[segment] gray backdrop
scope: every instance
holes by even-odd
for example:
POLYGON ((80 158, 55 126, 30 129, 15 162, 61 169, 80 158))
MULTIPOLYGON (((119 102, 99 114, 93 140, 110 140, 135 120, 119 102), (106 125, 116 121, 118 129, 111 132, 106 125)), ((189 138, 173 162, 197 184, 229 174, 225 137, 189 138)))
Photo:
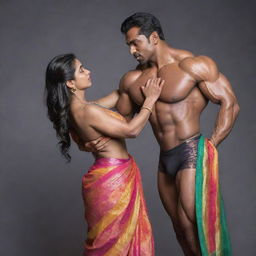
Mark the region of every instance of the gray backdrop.
MULTIPOLYGON (((46 109, 43 99, 45 67, 51 58, 60 53, 74 52, 92 72, 93 86, 87 93, 91 99, 103 96, 117 87, 121 75, 136 65, 135 60, 129 55, 129 51, 119 30, 121 22, 128 16, 137 11, 146 11, 155 14, 161 21, 167 40, 173 47, 190 50, 195 54, 209 55, 217 62, 221 71, 229 78, 238 97, 241 108, 240 115, 231 134, 219 148, 221 181, 233 247, 233 255, 256 256, 255 201, 255 141, 255 72, 255 1, 248 1, 162 0, 121 1, 77 0, 72 1, 34 0, 26 1, 0 0, 1 53, 0 62, 1 91, 0 100, 1 133, 0 220, 0 255, 9 255, 66 256, 81 255, 86 232, 86 226, 83 216, 84 211, 81 195, 81 178, 94 159, 89 154, 81 152, 73 145, 71 150, 72 162, 68 165, 60 155, 56 145, 55 133, 46 115, 46 109)), ((127 140, 129 151, 136 159, 141 169, 146 199, 154 231, 157 256, 174 255, 182 255, 176 241, 169 218, 161 205, 156 186, 157 163, 159 150, 150 128, 148 125, 137 139, 127 140)), ((217 105, 209 104, 202 117, 202 130, 208 137, 214 126, 215 117, 218 109, 217 105)))

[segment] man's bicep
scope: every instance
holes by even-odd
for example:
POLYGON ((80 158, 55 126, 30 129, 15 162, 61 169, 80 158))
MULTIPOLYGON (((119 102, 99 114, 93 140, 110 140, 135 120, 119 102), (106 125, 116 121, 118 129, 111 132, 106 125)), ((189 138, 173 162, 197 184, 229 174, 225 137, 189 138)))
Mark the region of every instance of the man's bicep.
POLYGON ((119 86, 119 91, 120 95, 116 107, 119 113, 123 115, 127 120, 131 119, 133 117, 136 110, 136 106, 132 100, 131 99, 128 92, 130 90, 129 89, 138 78, 141 74, 141 71, 135 70, 127 72, 122 78, 121 78, 119 86))
POLYGON ((119 99, 116 105, 117 111, 127 119, 133 118, 132 117, 134 113, 134 107, 133 103, 130 98, 128 94, 126 92, 122 92, 119 97, 119 99))
POLYGON ((219 74, 218 78, 214 81, 201 81, 199 84, 199 88, 204 96, 208 99, 214 103, 219 104, 220 104, 224 103, 229 104, 236 100, 236 98, 229 81, 228 80, 223 74, 219 73, 219 74))

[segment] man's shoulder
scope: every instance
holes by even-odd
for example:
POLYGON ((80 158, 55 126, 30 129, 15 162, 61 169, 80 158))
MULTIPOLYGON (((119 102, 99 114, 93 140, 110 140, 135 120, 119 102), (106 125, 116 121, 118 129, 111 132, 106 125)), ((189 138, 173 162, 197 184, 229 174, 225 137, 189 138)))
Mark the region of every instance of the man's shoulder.
POLYGON ((123 75, 120 81, 119 89, 122 91, 127 91, 131 84, 133 84, 138 78, 142 73, 142 70, 140 69, 134 69, 129 71, 123 75))
POLYGON ((207 80, 205 79, 210 80, 215 79, 218 75, 218 69, 216 64, 213 59, 207 56, 201 55, 197 56, 193 56, 184 58, 183 60, 179 62, 179 67, 184 71, 188 73, 197 80, 207 80))
POLYGON ((189 51, 181 49, 175 49, 175 57, 178 62, 180 62, 187 58, 189 58, 194 57, 193 53, 189 52, 189 51))
POLYGON ((212 58, 211 58, 208 56, 202 55, 198 55, 200 56, 189 56, 184 58, 180 61, 180 65, 189 65, 193 63, 197 64, 197 65, 201 64, 210 65, 208 66, 215 64, 215 63, 212 58))

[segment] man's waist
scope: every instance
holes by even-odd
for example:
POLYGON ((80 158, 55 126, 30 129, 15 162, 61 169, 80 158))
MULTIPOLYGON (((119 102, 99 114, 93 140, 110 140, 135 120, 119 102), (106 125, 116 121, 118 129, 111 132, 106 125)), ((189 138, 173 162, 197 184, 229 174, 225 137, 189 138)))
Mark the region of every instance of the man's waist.
POLYGON ((158 133, 157 140, 161 149, 162 150, 168 150, 177 146, 185 142, 189 142, 191 140, 200 136, 200 131, 197 130, 189 134, 179 135, 175 134, 166 133, 159 136, 159 134, 158 133))

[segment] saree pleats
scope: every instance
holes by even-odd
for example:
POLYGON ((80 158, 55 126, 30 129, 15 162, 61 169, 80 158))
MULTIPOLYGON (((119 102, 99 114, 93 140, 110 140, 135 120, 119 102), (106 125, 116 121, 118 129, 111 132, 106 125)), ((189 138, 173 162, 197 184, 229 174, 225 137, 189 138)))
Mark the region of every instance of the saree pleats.
POLYGON ((225 215, 223 202, 220 191, 218 169, 218 153, 215 147, 208 139, 201 136, 198 145, 198 150, 196 172, 196 184, 195 195, 196 213, 198 232, 202 256, 231 256, 231 248, 225 215))
POLYGON ((142 187, 140 172, 133 158, 131 157, 128 159, 104 158, 99 158, 84 176, 82 184, 82 190, 85 207, 85 215, 88 225, 88 230, 87 239, 85 243, 85 248, 84 255, 91 256, 154 256, 154 245, 152 232, 146 208, 142 187))

